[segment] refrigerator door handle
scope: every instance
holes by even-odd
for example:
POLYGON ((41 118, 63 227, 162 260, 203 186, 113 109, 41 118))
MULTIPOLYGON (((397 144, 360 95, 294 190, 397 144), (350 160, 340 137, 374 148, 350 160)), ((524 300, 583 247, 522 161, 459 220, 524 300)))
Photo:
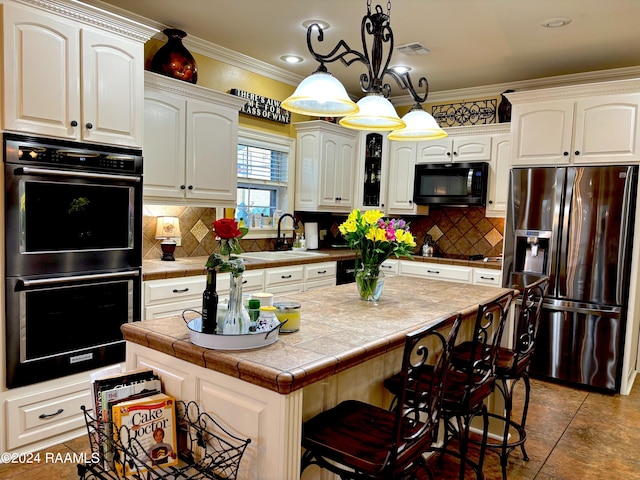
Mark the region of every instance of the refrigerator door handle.
POLYGON ((581 313, 589 315, 610 316, 619 317, 622 312, 622 307, 618 306, 610 306, 596 305, 577 302, 561 301, 550 299, 545 299, 542 304, 542 308, 547 310, 572 312, 581 313))

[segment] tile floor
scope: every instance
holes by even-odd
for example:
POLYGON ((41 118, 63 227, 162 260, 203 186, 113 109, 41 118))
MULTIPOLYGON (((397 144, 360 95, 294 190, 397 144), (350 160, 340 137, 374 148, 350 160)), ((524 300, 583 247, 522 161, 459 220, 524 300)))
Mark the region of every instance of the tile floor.
MULTIPOLYGON (((640 478, 640 456, 636 453, 640 441, 640 384, 636 384, 630 396, 609 395, 579 390, 537 380, 532 380, 532 398, 529 412, 527 449, 530 459, 527 463, 523 461, 519 449, 510 456, 508 471, 508 480, 588 480, 593 479, 624 480, 640 478)), ((47 464, 43 463, 29 466, 0 464, 0 480, 69 480, 78 478, 76 465, 70 462, 47 464)), ((87 451, 88 442, 84 437, 45 450, 53 455, 87 451)), ((446 457, 441 467, 434 462, 437 478, 457 478, 457 468, 453 459, 446 457)), ((487 480, 501 479, 498 457, 488 452, 484 470, 487 480)), ((470 471, 466 478, 476 478, 470 471)))

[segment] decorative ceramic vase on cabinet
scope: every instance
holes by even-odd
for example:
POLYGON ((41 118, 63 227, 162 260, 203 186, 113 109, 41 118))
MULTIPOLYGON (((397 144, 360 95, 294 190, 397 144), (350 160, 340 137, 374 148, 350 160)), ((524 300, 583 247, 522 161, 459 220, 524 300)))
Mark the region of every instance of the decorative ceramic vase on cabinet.
POLYGON ((177 29, 166 29, 162 31, 168 38, 167 43, 158 50, 152 59, 150 69, 153 72, 178 79, 195 84, 197 83, 197 64, 194 58, 182 43, 182 39, 188 35, 184 31, 177 29))
POLYGON ((513 90, 509 89, 504 91, 501 95, 502 99, 498 107, 498 117, 499 123, 503 123, 510 122, 511 118, 511 108, 512 108, 511 104, 504 94, 511 93, 515 91, 513 90))

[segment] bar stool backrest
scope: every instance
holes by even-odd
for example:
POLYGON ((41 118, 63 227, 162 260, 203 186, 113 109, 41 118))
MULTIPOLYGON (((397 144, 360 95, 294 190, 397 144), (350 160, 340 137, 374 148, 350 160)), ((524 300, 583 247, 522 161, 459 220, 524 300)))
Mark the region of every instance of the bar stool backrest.
POLYGON ((531 357, 534 351, 539 324, 543 299, 547 292, 549 284, 549 277, 543 277, 525 287, 521 296, 522 300, 522 304, 517 325, 517 331, 514 348, 515 354, 515 364, 521 363, 526 358, 531 357))
POLYGON ((399 465, 411 460, 431 446, 422 444, 419 438, 432 438, 428 433, 437 429, 440 418, 445 377, 449 368, 451 350, 460 327, 461 317, 458 313, 448 317, 434 326, 428 326, 406 335, 402 368, 400 376, 402 386, 397 399, 396 418, 395 424, 396 432, 395 445, 403 445, 402 451, 392 451, 396 456, 395 463, 399 465), (426 369, 431 375, 423 375, 426 369), (445 332, 450 325, 450 331, 445 332))
POLYGON ((469 389, 473 389, 475 385, 482 384, 495 374, 498 351, 505 325, 514 296, 514 292, 507 292, 490 302, 479 305, 475 323, 473 344, 468 352, 469 356, 468 361, 462 364, 469 376, 468 384, 469 389))

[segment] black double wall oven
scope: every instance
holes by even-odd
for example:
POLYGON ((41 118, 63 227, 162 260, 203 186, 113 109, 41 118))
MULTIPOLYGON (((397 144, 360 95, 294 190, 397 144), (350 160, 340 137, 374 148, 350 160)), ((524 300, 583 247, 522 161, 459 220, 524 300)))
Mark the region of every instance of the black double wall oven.
POLYGON ((114 147, 6 134, 3 138, 5 175, 6 382, 9 389, 124 361, 124 343, 120 329, 122 324, 140 320, 142 269, 142 151, 114 147))

